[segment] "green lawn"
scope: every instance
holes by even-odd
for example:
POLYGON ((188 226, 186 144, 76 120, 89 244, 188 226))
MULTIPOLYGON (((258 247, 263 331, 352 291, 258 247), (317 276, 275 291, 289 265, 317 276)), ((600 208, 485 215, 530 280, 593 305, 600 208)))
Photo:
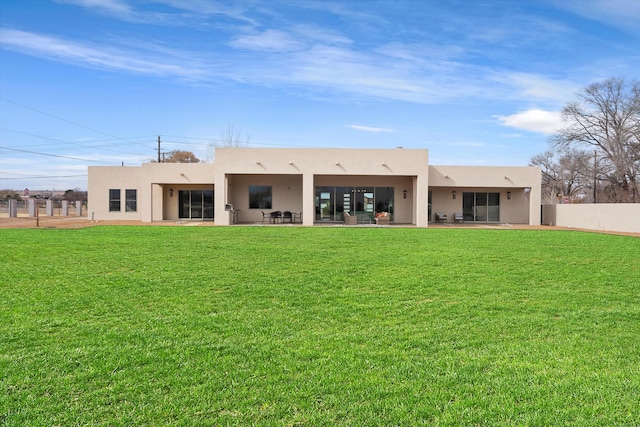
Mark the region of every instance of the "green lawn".
POLYGON ((356 426, 473 425, 588 426, 640 425, 640 238, 567 231, 448 229, 256 227, 104 227, 73 230, 51 229, 0 230, 0 426, 163 426, 167 425, 356 426))

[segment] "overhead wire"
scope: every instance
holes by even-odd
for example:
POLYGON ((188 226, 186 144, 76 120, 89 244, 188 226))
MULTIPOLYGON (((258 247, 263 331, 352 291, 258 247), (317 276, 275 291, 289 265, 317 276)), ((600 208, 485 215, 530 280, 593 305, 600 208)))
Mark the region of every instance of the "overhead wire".
POLYGON ((6 150, 20 152, 45 156, 75 160, 87 162, 100 163, 113 164, 113 161, 105 161, 85 159, 76 157, 60 155, 53 154, 47 153, 43 153, 30 150, 25 150, 0 146, 0 150, 6 150))
POLYGON ((81 124, 68 120, 46 112, 37 109, 15 101, 9 99, 4 97, 0 96, 0 100, 1 99, 5 101, 19 106, 39 113, 56 119, 91 131, 100 134, 119 140, 125 141, 148 148, 150 148, 145 145, 132 141, 103 132, 81 124))
MULTIPOLYGON (((139 155, 134 153, 129 153, 104 147, 97 145, 86 145, 87 143, 104 142, 114 141, 114 139, 91 140, 80 142, 82 143, 66 141, 55 138, 49 137, 21 131, 0 127, 0 130, 24 135, 60 143, 71 146, 76 149, 89 149, 93 148, 106 151, 130 155, 139 155), (78 144, 82 144, 79 147, 78 144)), ((46 146, 43 144, 34 144, 30 145, 20 145, 23 147, 36 148, 46 146)), ((134 138, 151 138, 151 136, 146 136, 144 137, 131 137, 134 138)), ((62 146, 57 148, 63 148, 62 146)))

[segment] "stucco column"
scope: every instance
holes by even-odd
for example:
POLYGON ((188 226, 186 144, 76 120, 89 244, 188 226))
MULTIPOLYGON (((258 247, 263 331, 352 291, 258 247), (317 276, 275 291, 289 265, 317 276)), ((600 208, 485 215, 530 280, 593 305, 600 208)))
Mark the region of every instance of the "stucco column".
POLYGON ((315 198, 314 173, 304 173, 302 183, 302 195, 303 217, 303 226, 313 226, 315 214, 315 198))
POLYGON ((138 209, 140 212, 141 221, 145 223, 150 222, 163 220, 163 187, 159 184, 151 184, 147 187, 142 187, 139 192, 138 201, 138 209))
POLYGON ((541 225, 541 185, 537 185, 532 187, 529 193, 529 225, 541 225))
POLYGON ((29 217, 36 217, 36 204, 34 199, 28 199, 27 201, 28 205, 28 209, 29 217))
POLYGON ((414 223, 418 227, 428 227, 428 194, 429 190, 428 185, 428 174, 415 176, 413 182, 413 208, 412 206, 414 223))
POLYGON ((12 218, 16 218, 17 216, 17 200, 13 199, 9 199, 8 202, 9 217, 12 218))
POLYGON ((225 210, 226 203, 229 203, 229 196, 231 192, 229 178, 226 173, 216 172, 215 177, 214 199, 215 209, 215 216, 214 220, 216 225, 230 225, 230 212, 225 210))

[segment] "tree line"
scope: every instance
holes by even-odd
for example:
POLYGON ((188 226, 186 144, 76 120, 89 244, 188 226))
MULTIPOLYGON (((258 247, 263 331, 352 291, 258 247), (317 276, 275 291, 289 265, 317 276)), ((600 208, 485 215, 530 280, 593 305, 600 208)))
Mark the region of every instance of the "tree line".
POLYGON ((563 127, 551 137, 549 150, 532 158, 531 164, 541 167, 542 172, 542 187, 543 203, 640 203, 640 195, 638 190, 640 178, 640 83, 636 81, 629 83, 619 78, 611 78, 590 85, 580 91, 576 100, 569 103, 562 110, 563 127))

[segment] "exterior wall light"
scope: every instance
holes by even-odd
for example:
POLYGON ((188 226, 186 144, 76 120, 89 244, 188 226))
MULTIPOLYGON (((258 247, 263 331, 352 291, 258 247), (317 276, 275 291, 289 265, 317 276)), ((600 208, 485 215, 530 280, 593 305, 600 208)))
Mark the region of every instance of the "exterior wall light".
POLYGON ((452 191, 452 198, 455 199, 456 199, 457 195, 456 191, 454 191, 456 190, 452 191))
POLYGON ((403 190, 403 199, 406 199, 407 197, 407 190, 405 190, 407 189, 403 190))
POLYGON ((173 197, 173 190, 171 187, 169 190, 169 197, 173 197))
POLYGON ((507 199, 510 200, 511 200, 511 193, 509 190, 507 193, 507 199))

